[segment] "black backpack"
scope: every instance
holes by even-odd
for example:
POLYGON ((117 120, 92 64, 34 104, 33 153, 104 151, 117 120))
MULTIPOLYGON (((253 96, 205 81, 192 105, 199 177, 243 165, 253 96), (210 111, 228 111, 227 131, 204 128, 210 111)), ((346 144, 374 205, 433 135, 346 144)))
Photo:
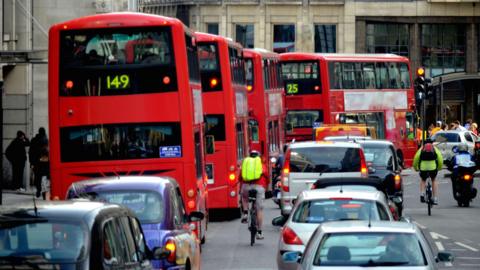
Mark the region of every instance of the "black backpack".
POLYGON ((435 151, 434 147, 432 143, 426 143, 423 147, 420 156, 420 160, 425 161, 430 161, 435 160, 437 159, 437 155, 435 151))

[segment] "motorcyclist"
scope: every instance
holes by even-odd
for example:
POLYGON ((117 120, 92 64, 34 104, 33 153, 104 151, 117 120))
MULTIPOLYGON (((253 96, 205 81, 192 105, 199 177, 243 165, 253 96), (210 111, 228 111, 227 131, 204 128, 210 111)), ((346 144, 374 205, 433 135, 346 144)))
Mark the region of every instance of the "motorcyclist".
POLYGON ((414 157, 413 166, 416 171, 420 171, 420 176, 422 180, 420 183, 420 188, 421 194, 420 198, 421 202, 425 202, 425 193, 426 181, 429 176, 432 180, 433 192, 433 204, 438 204, 438 200, 437 196, 438 192, 438 184, 435 180, 438 172, 443 166, 443 158, 441 152, 435 147, 430 139, 426 139, 424 144, 416 153, 414 157))
POLYGON ((452 181, 456 180, 459 173, 459 167, 473 168, 471 169, 475 171, 475 158, 469 151, 468 153, 468 148, 466 144, 461 144, 457 147, 457 151, 451 162, 453 166, 453 169, 451 177, 452 181))

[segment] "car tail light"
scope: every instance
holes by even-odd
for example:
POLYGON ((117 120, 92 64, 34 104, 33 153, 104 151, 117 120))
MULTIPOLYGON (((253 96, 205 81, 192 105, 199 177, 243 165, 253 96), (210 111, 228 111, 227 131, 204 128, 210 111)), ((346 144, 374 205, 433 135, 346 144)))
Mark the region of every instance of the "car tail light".
POLYGON ((172 263, 175 263, 176 259, 176 244, 174 240, 172 239, 168 239, 165 245, 165 249, 169 251, 170 253, 167 258, 167 262, 168 261, 172 263))
POLYGON ((401 188, 401 184, 402 180, 400 175, 398 174, 397 173, 394 177, 394 184, 395 190, 400 190, 401 188))
POLYGON ((361 164, 361 170, 360 168, 361 176, 363 177, 367 177, 368 175, 368 169, 366 163, 365 157, 364 154, 363 149, 359 149, 361 164))
POLYGON ((330 200, 348 200, 348 201, 352 200, 352 198, 342 197, 331 197, 330 200))
POLYGON ((468 174, 465 174, 463 177, 464 180, 469 181, 472 179, 472 176, 468 174))
POLYGON ((290 151, 286 151, 288 152, 285 155, 284 166, 282 172, 281 178, 282 184, 282 190, 285 192, 289 192, 289 185, 288 181, 290 170, 290 151))
POLYGON ((285 244, 294 245, 303 245, 303 243, 296 233, 290 228, 287 226, 285 226, 282 231, 282 235, 283 241, 285 244))

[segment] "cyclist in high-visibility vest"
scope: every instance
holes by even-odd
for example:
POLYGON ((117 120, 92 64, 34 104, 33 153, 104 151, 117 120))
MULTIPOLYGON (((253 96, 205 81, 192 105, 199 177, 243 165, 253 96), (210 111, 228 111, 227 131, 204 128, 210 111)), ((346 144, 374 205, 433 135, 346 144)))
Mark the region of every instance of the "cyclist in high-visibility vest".
POLYGON ((243 213, 241 221, 243 223, 247 223, 248 205, 248 198, 249 190, 253 189, 257 190, 256 206, 257 210, 257 234, 256 238, 260 240, 264 238, 262 233, 263 217, 263 207, 265 196, 265 192, 268 186, 267 170, 266 165, 262 161, 258 151, 252 150, 249 156, 242 161, 242 171, 239 178, 241 183, 241 197, 243 213))

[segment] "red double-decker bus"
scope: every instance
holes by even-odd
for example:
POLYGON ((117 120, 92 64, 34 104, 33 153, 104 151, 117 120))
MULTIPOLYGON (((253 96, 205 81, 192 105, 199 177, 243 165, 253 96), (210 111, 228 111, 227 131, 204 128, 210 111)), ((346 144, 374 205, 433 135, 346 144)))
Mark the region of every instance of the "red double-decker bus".
POLYGON ((220 36, 197 32, 196 35, 198 44, 203 95, 203 102, 205 114, 207 147, 206 164, 208 180, 208 188, 209 196, 208 205, 209 209, 234 210, 230 213, 239 214, 238 179, 242 159, 247 155, 249 150, 247 137, 248 119, 248 113, 246 89, 244 60, 242 56, 242 48, 239 44, 220 36))
POLYGON ((287 136, 303 139, 306 135, 308 126, 311 128, 325 123, 354 124, 364 124, 375 127, 377 138, 390 140, 395 144, 401 157, 407 166, 411 164, 417 145, 415 133, 416 129, 414 90, 411 81, 410 65, 408 58, 390 54, 324 54, 302 53, 286 53, 281 55, 282 71, 285 86, 287 114, 287 136))
MULTIPOLYGON (((270 162, 272 157, 278 157, 284 143, 284 100, 283 85, 280 72, 279 54, 261 49, 244 49, 244 54, 246 69, 247 90, 249 114, 248 131, 250 148, 259 151, 266 162, 270 162)), ((269 176, 272 172, 272 166, 268 166, 269 176)))
MULTIPOLYGON (((51 26, 49 37, 49 124, 51 140, 51 175, 52 197, 64 198, 68 187, 73 182, 95 177, 122 175, 154 175, 171 176, 178 182, 188 211, 206 211, 207 197, 204 164, 204 145, 202 100, 197 51, 194 40, 194 33, 176 19, 137 13, 111 13, 84 17, 51 26)), ((204 221, 200 226, 200 238, 204 238, 206 225, 204 221)))

